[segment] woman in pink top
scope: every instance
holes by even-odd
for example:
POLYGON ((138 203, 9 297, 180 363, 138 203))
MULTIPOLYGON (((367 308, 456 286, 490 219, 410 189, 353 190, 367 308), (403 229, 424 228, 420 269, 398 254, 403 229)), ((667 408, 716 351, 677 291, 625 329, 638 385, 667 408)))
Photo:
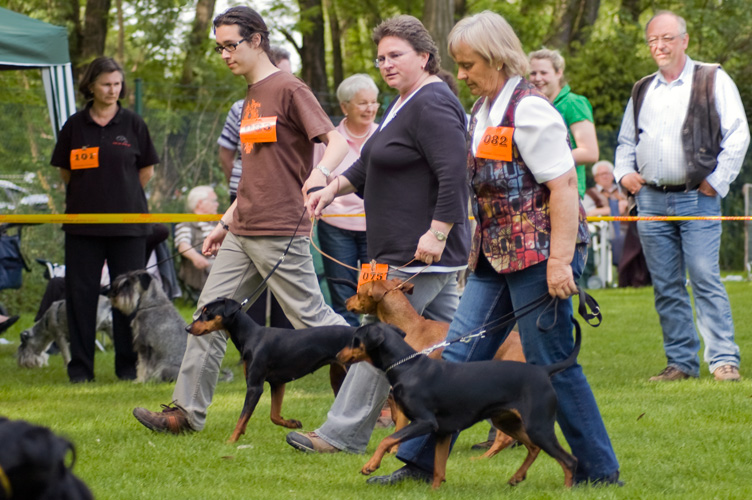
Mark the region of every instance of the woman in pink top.
MULTIPOLYGON (((323 252, 350 266, 358 268, 361 263, 367 262, 366 225, 363 200, 354 193, 338 197, 323 211, 325 217, 318 222, 318 237, 320 246, 323 252)), ((364 144, 377 129, 374 119, 379 108, 378 97, 378 89, 371 77, 365 74, 355 74, 342 81, 337 90, 337 97, 345 117, 337 127, 337 131, 345 137, 349 146, 347 155, 337 168, 331 173, 330 179, 333 179, 357 160, 364 144)), ((345 279, 355 283, 358 279, 358 273, 324 257, 323 263, 331 296, 331 307, 353 326, 360 326, 360 318, 355 314, 346 310, 345 300, 354 293, 349 286, 333 282, 332 278, 345 279)), ((314 157, 314 166, 318 163, 323 150, 317 147, 314 157)))

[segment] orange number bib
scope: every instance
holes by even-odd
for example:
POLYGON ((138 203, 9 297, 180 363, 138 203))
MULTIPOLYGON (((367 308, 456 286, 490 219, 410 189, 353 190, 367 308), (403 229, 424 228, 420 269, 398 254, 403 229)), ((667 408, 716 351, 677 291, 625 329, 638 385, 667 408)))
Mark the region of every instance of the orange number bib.
POLYGON ((371 281, 386 280, 388 271, 388 264, 378 264, 373 260, 370 264, 362 264, 362 267, 358 283, 358 290, 364 284, 371 281))
POLYGON ((99 147, 84 147, 84 148, 72 150, 70 154, 70 162, 71 170, 87 169, 99 167, 99 147))
POLYGON ((242 144, 277 142, 276 131, 276 126, 277 116, 271 117, 261 117, 245 119, 241 120, 241 125, 239 133, 242 144))
POLYGON ((485 132, 477 150, 476 156, 479 158, 503 161, 512 161, 512 143, 514 127, 488 127, 485 132))

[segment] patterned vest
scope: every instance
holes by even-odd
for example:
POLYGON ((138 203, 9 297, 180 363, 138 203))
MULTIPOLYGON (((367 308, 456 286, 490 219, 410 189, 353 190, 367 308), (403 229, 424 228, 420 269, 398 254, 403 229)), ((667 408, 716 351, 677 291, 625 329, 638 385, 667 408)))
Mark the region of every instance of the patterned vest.
MULTIPOLYGON (((538 183, 520 155, 517 146, 513 141, 513 157, 511 162, 475 158, 472 153, 472 139, 477 122, 476 115, 485 98, 481 98, 474 105, 468 137, 468 175, 473 195, 472 207, 476 223, 468 265, 474 271, 481 251, 495 270, 500 273, 508 273, 521 270, 544 261, 549 257, 551 226, 549 212, 550 191, 546 186, 538 183)), ((516 107, 523 98, 530 96, 546 99, 532 84, 523 79, 514 90, 500 126, 513 127, 516 107)), ((577 243, 586 243, 589 238, 584 208, 580 202, 577 243)))

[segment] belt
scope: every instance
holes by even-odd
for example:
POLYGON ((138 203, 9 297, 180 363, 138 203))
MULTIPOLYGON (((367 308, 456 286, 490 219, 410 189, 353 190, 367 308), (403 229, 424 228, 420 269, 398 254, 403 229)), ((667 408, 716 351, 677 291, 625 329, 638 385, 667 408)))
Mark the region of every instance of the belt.
POLYGON ((665 185, 649 184, 649 183, 644 185, 657 191, 666 192, 680 192, 691 191, 697 188, 697 186, 688 190, 685 184, 679 185, 665 185))

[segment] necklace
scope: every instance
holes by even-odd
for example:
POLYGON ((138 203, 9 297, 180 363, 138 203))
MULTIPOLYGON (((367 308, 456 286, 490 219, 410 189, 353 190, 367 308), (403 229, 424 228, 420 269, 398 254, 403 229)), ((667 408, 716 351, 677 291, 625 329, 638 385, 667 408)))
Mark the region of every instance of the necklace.
POLYGON ((351 132, 350 129, 347 124, 347 118, 345 118, 345 129, 347 133, 351 138, 356 139, 362 139, 369 135, 370 131, 370 126, 366 131, 366 132, 361 135, 357 135, 351 132))

